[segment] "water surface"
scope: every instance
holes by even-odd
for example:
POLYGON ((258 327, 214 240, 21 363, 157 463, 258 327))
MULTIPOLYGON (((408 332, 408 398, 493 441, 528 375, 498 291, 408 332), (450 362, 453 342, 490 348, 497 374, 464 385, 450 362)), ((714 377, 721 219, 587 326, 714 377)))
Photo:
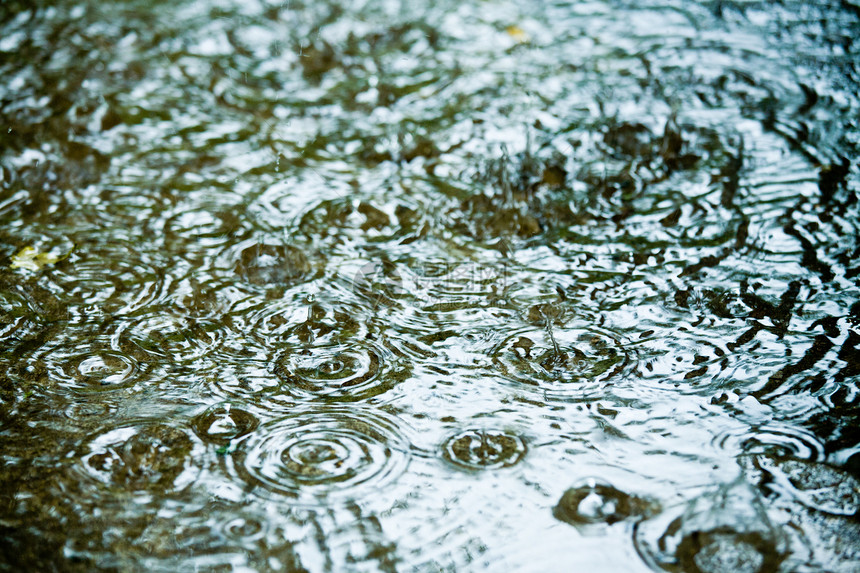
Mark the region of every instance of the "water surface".
POLYGON ((860 557, 860 419, 858 157, 860 6, 846 1, 469 1, 395 2, 209 1, 129 2, 3 2, 0 19, 0 570, 471 571, 855 571, 860 557))

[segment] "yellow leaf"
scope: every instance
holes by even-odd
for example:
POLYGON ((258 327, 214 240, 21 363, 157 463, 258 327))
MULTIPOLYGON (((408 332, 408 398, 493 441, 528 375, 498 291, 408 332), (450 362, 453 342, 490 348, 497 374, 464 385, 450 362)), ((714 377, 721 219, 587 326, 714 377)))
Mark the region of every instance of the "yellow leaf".
POLYGON ((505 30, 509 36, 519 43, 528 43, 530 40, 530 36, 522 29, 515 25, 510 25, 505 30))
POLYGON ((63 258, 49 253, 42 253, 33 247, 29 246, 24 248, 12 257, 12 262, 10 266, 11 269, 19 268, 32 271, 39 271, 43 266, 56 263, 63 258))

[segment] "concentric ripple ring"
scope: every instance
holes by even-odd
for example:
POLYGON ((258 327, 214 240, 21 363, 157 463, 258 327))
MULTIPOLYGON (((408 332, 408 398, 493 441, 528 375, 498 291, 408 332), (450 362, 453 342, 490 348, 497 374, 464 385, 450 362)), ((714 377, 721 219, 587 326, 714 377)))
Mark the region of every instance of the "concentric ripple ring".
POLYGON ((518 383, 520 387, 531 388, 540 391, 548 398, 561 399, 599 389, 608 381, 622 372, 631 361, 629 351, 624 348, 620 340, 613 335, 596 330, 580 328, 559 329, 551 334, 544 329, 534 328, 514 334, 496 347, 492 354, 493 362, 506 378, 518 383))
POLYGON ((353 408, 348 410, 338 409, 313 409, 267 423, 242 441, 233 456, 234 469, 240 479, 267 492, 291 497, 302 503, 316 504, 337 499, 357 498, 390 482, 403 472, 408 462, 408 444, 399 429, 397 421, 374 411, 353 408))
POLYGON ((337 398, 348 401, 354 401, 378 395, 387 390, 390 384, 399 378, 393 361, 387 364, 383 352, 373 345, 361 343, 351 344, 336 344, 317 345, 285 351, 275 360, 274 373, 290 393, 302 397, 316 397, 337 398))
POLYGON ((524 456, 526 452, 526 444, 522 437, 502 430, 488 429, 467 429, 451 436, 446 440, 443 446, 443 456, 446 461, 461 468, 475 470, 498 469, 512 466, 518 463, 524 456))

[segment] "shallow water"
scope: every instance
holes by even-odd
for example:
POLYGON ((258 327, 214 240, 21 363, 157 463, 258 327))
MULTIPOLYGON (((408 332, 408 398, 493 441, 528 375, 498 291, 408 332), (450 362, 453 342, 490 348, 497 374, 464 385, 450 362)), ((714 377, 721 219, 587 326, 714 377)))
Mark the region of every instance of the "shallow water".
POLYGON ((0 338, 0 565, 2 570, 471 571, 855 571, 860 557, 860 357, 860 233, 858 229, 859 6, 853 2, 606 1, 260 2, 214 0, 177 2, 4 2, 0 8, 0 338))

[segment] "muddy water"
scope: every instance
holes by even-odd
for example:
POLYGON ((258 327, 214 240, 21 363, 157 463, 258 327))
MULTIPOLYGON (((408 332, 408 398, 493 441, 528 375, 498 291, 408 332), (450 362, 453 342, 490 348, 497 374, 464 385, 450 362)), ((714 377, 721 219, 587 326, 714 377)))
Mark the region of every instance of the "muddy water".
POLYGON ((858 188, 858 5, 852 2, 466 1, 337 3, 324 1, 11 2, 0 5, 0 337, 0 562, 3 570, 469 571, 855 571, 860 555, 858 188))

